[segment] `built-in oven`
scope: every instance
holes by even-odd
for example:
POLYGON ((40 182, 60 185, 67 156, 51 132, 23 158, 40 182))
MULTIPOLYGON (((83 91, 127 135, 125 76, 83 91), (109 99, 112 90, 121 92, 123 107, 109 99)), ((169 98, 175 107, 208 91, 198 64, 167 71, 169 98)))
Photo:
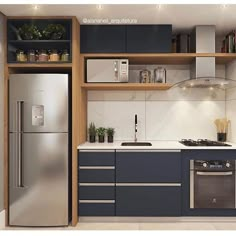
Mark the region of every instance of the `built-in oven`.
POLYGON ((190 160, 190 208, 207 209, 207 208, 224 209, 231 209, 236 208, 235 195, 235 160, 221 160, 223 161, 215 160, 190 160))

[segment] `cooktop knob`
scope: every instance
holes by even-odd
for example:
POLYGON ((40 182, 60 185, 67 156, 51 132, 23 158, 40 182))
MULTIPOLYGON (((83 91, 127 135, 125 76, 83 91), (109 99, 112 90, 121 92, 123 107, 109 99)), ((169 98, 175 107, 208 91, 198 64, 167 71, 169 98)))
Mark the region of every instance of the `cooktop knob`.
POLYGON ((228 168, 230 167, 230 163, 228 161, 226 164, 227 169, 228 168))
POLYGON ((204 169, 205 168, 207 167, 207 163, 205 161, 203 164, 204 169))

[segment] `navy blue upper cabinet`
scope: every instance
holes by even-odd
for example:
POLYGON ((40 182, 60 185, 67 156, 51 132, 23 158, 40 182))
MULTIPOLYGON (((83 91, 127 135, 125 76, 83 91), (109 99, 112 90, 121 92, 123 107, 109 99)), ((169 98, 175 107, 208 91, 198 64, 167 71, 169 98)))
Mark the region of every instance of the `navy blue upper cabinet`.
POLYGON ((81 53, 122 53, 126 52, 126 26, 122 25, 81 25, 80 31, 80 35, 81 45, 80 44, 81 53))
POLYGON ((127 52, 130 53, 171 53, 172 31, 172 25, 128 25, 127 28, 127 52))

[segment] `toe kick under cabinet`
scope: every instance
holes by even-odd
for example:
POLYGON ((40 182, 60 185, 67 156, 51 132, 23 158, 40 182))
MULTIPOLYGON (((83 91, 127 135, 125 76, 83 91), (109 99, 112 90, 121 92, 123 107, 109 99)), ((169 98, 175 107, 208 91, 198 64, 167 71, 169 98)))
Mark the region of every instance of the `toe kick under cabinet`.
POLYGON ((79 216, 181 216, 181 154, 180 150, 125 150, 79 150, 79 195, 79 207, 78 211, 79 216))

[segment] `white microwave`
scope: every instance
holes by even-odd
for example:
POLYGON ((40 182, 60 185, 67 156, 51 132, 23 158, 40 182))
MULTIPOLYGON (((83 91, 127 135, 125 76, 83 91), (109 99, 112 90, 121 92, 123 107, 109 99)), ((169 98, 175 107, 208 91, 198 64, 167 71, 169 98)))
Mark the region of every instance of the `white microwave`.
POLYGON ((128 82, 128 74, 129 68, 128 63, 128 59, 87 59, 86 72, 87 77, 86 79, 88 83, 94 83, 98 82, 102 83, 111 82, 128 82))

